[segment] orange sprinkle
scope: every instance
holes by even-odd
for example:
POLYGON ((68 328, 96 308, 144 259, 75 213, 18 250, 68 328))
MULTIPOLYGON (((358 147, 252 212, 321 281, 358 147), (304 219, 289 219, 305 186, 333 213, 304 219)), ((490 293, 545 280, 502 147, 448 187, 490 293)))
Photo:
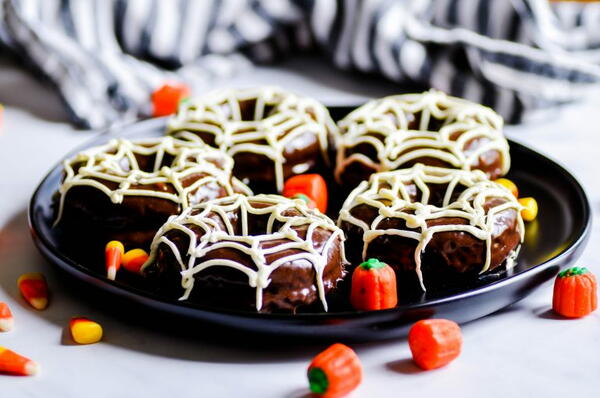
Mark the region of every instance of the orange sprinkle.
POLYGON ((26 273, 20 276, 17 281, 17 284, 20 291, 25 300, 34 308, 38 310, 44 310, 48 305, 48 288, 46 280, 43 274, 36 272, 32 272, 30 273, 26 273))

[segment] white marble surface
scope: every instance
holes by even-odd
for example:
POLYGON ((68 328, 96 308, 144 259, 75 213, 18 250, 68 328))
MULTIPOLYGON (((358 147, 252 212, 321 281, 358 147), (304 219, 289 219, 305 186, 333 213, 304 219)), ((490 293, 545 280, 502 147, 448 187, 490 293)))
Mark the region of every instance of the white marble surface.
MULTIPOLYGON (((41 365, 41 373, 34 377, 0 376, 0 397, 168 397, 307 397, 305 370, 310 358, 324 346, 287 348, 256 346, 241 335, 237 346, 169 335, 131 324, 111 316, 110 308, 93 307, 63 287, 54 269, 41 258, 32 244, 27 227, 25 209, 32 191, 48 169, 69 149, 89 138, 92 134, 71 128, 55 94, 14 67, 0 63, 0 102, 6 104, 4 130, 0 141, 0 301, 8 302, 17 321, 14 331, 0 334, 0 344, 37 360, 41 365), (37 312, 29 308, 20 297, 15 283, 18 275, 27 271, 40 271, 48 275, 53 301, 47 311, 37 312), (102 343, 89 346, 74 346, 64 336, 65 326, 72 315, 85 315, 101 322, 106 333, 102 343)), ((352 397, 393 397, 408 396, 431 397, 564 397, 575 393, 579 397, 598 397, 600 389, 600 311, 582 320, 558 320, 548 315, 552 286, 548 284, 519 303, 501 312, 463 326, 464 348, 462 355, 450 366, 436 371, 421 372, 411 362, 406 340, 354 345, 364 365, 364 382, 352 397)), ((526 143, 560 161, 579 178, 586 188, 596 212, 600 207, 600 183, 597 176, 600 139, 597 118, 600 100, 539 115, 525 126, 507 128, 508 135, 526 143)), ((317 97, 328 103, 350 103, 395 91, 394 85, 375 79, 364 79, 317 66, 309 61, 295 61, 281 67, 248 70, 231 82, 215 82, 215 85, 248 85, 273 83, 317 97)), ((587 249, 579 262, 600 275, 600 262, 597 250, 600 237, 597 216, 594 231, 587 249)))

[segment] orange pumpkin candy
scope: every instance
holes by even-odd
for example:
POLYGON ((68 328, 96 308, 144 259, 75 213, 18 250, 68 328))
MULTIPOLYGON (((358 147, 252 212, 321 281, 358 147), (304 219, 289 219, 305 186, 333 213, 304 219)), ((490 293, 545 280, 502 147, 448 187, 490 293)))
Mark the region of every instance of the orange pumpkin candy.
POLYGON ((191 92, 190 88, 184 84, 176 82, 167 82, 158 88, 152 93, 153 117, 157 117, 169 115, 175 113, 181 101, 190 96, 191 92))
POLYGON ((347 394, 356 388, 362 382, 362 366, 358 357, 352 349, 345 345, 337 342, 316 356, 312 361, 307 372, 308 379, 311 392, 320 397, 327 398, 341 397, 347 394))
POLYGON ((460 355, 462 344, 462 335, 460 326, 451 320, 443 319, 427 319, 419 321, 412 326, 409 332, 408 339, 410 349, 415 363, 424 370, 429 370, 439 368, 446 365, 455 359, 460 355))
POLYGON ((377 310, 393 308, 397 305, 397 295, 396 278, 394 270, 388 265, 376 259, 371 258, 359 265, 353 272, 351 286, 351 303, 354 308, 358 310, 377 310))
POLYGON ((325 213, 327 208, 328 195, 326 182, 320 174, 303 174, 291 177, 287 180, 285 182, 282 194, 284 196, 290 198, 300 194, 304 195, 311 199, 319 210, 323 213, 325 213))
POLYGON ((595 277, 586 267, 573 267, 559 273, 556 278, 554 286, 553 299, 553 310, 557 313, 565 317, 572 318, 577 318, 582 317, 596 310, 597 306, 597 282, 595 277))

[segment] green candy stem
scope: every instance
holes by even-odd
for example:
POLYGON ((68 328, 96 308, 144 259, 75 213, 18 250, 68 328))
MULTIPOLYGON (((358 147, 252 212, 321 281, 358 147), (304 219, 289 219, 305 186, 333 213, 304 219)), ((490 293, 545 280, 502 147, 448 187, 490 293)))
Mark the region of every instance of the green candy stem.
POLYGON ((375 269, 379 269, 384 268, 387 264, 384 263, 374 258, 369 258, 368 260, 364 262, 359 265, 362 269, 366 270, 375 269))
POLYGON ((329 384, 327 377, 324 371, 317 367, 313 367, 308 371, 309 386, 312 393, 318 394, 322 394, 326 392, 329 384))
POLYGON ((585 267, 571 267, 559 273, 558 276, 559 278, 572 277, 570 276, 582 275, 587 273, 590 271, 585 267))
POLYGON ((292 199, 299 199, 304 201, 307 205, 310 204, 310 199, 307 195, 303 194, 296 194, 292 196, 292 199))

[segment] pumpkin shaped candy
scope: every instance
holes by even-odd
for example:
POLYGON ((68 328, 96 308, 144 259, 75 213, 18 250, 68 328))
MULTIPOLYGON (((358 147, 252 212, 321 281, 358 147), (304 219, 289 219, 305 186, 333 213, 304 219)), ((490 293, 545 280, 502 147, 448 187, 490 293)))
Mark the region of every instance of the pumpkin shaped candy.
POLYGON ((374 258, 371 258, 362 263, 353 271, 351 285, 351 295, 350 300, 353 307, 358 310, 379 310, 392 308, 396 306, 397 302, 397 295, 396 278, 394 270, 388 265, 374 258))
POLYGON ((570 318, 577 318, 582 317, 596 310, 597 306, 597 282, 595 277, 586 267, 572 267, 561 272, 557 275, 554 286, 553 299, 553 310, 558 314, 570 318))
POLYGON ((314 396, 325 398, 332 398, 344 396, 356 388, 362 382, 362 366, 358 357, 354 351, 349 347, 340 343, 335 343, 315 357, 309 366, 307 373, 310 389, 314 396))

